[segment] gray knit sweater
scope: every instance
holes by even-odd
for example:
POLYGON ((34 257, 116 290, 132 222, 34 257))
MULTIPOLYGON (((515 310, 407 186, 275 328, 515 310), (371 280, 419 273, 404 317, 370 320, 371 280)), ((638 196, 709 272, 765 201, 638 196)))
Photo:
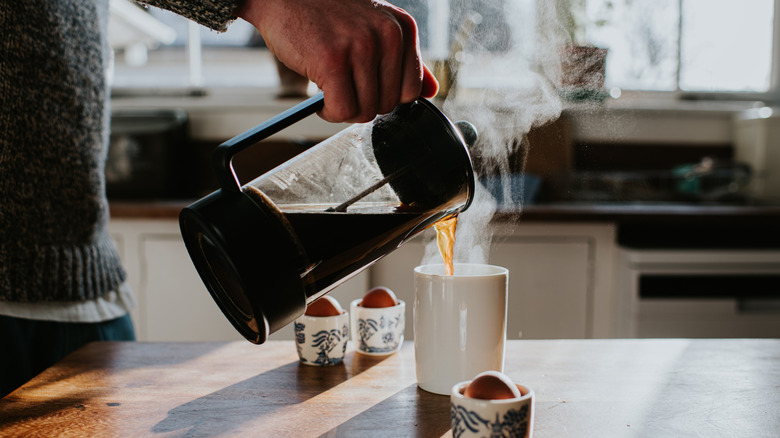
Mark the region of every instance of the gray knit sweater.
MULTIPOLYGON (((0 0, 0 300, 23 302, 56 301, 77 301, 95 298, 117 287, 126 278, 116 248, 107 231, 108 207, 105 195, 104 166, 108 142, 109 110, 106 80, 108 0, 0 0)), ((179 13, 217 30, 224 29, 232 19, 231 12, 237 0, 156 0, 147 2, 179 13)))

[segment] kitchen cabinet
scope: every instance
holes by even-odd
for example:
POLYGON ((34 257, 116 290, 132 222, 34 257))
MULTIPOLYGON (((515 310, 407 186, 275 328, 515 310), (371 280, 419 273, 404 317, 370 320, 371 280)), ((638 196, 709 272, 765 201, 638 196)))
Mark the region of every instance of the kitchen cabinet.
MULTIPOLYGON (((507 335, 509 339, 536 339, 614 337, 615 313, 615 301, 613 288, 614 226, 610 224, 577 224, 521 223, 512 229, 505 224, 499 228, 488 263, 509 268, 509 289, 507 335)), ((370 272, 371 285, 384 285, 394 290, 399 298, 405 300, 409 309, 406 338, 413 339, 412 310, 414 295, 413 268, 421 263, 425 251, 423 238, 417 238, 390 254, 374 266, 370 272)))
MULTIPOLYGON (((505 224, 500 227, 489 262, 509 268, 510 276, 507 335, 511 339, 523 338, 536 339, 613 337, 616 317, 613 292, 614 226, 607 224, 571 224, 521 223, 512 230, 505 224)), ((180 235, 177 220, 167 219, 114 219, 110 228, 117 242, 138 302, 137 308, 131 313, 139 341, 226 341, 242 339, 219 310, 195 271, 180 235)), ((359 298, 372 286, 384 285, 394 290, 407 304, 406 339, 413 339, 412 312, 414 295, 413 270, 423 259, 425 241, 434 237, 429 234, 414 239, 380 261, 371 268, 346 282, 330 293, 346 308, 353 299, 359 298)), ((292 339, 293 333, 290 325, 271 336, 272 339, 292 339)))
MULTIPOLYGON (((177 219, 161 219, 112 219, 110 231, 117 243, 123 262, 128 273, 128 280, 136 296, 138 304, 131 314, 139 341, 227 341, 243 339, 217 307, 198 275, 188 255, 180 233, 177 219)), ((362 296, 367 284, 367 274, 360 274, 331 293, 346 307, 350 300, 362 296)), ((273 335, 271 339, 293 339, 293 328, 289 325, 273 335)))
MULTIPOLYGON (((505 266, 510 270, 510 284, 508 318, 508 338, 584 338, 613 336, 615 316, 612 282, 614 227, 608 224, 521 224, 510 231, 506 225, 501 227, 489 263, 505 266)), ((214 303, 193 267, 181 238, 176 219, 113 219, 111 227, 138 301, 138 307, 131 313, 139 341, 226 341, 242 339, 214 303)), ((413 270, 423 260, 424 240, 432 239, 432 235, 425 235, 412 240, 364 272, 351 279, 330 293, 346 308, 351 300, 359 298, 372 286, 384 285, 394 290, 400 299, 406 300, 408 306, 406 337, 412 340, 413 270)), ((292 328, 288 326, 272 335, 271 339, 292 339, 292 328)))
POLYGON ((111 225, 111 232, 118 244, 123 262, 128 273, 128 279, 139 303, 131 314, 136 330, 137 338, 142 341, 224 341, 241 339, 240 335, 222 315, 206 290, 188 256, 179 232, 178 222, 174 220, 114 220, 111 225))

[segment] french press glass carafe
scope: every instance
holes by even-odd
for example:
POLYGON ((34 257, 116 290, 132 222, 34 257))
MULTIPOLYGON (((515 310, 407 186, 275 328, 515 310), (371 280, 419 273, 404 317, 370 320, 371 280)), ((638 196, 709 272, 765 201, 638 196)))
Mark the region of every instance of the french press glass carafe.
POLYGON ((232 158, 240 151, 318 111, 323 106, 323 94, 314 97, 222 144, 215 150, 215 171, 221 188, 184 209, 180 215, 181 232, 194 265, 216 303, 238 331, 252 343, 263 343, 269 335, 303 314, 307 305, 372 264, 440 219, 466 210, 474 197, 474 177, 467 145, 476 141, 476 133, 468 122, 451 123, 430 101, 422 99, 403 105, 369 123, 353 125, 316 145, 244 185, 239 182, 232 166, 232 158))

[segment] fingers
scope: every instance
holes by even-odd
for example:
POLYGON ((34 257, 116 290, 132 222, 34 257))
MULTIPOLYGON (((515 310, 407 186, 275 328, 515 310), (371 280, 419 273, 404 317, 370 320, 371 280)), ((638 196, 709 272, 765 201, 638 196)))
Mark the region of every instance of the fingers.
POLYGON ((404 43, 403 69, 402 71, 400 101, 397 103, 405 103, 413 101, 420 97, 423 83, 423 66, 420 53, 417 25, 413 18, 407 14, 403 13, 396 16, 404 31, 405 38, 404 43))
POLYGON ((327 50, 320 54, 325 66, 321 81, 315 81, 325 94, 325 100, 323 109, 320 113, 320 117, 330 122, 348 122, 359 123, 371 121, 379 112, 380 90, 378 83, 380 77, 379 70, 382 58, 378 54, 378 38, 371 34, 365 34, 354 39, 346 50, 327 50))
POLYGON ((346 122, 350 122, 359 123, 356 118, 358 105, 357 98, 353 84, 351 73, 345 69, 340 75, 337 71, 333 71, 333 75, 330 81, 323 83, 318 83, 319 88, 323 91, 325 104, 322 110, 318 113, 321 118, 327 121, 335 123, 346 122))
POLYGON ((404 32, 404 28, 393 18, 392 25, 385 28, 380 36, 383 49, 378 67, 379 102, 378 113, 383 114, 387 113, 397 106, 400 100, 404 65, 404 60, 405 42, 408 39, 404 32))
MULTIPOLYGON (((343 61, 349 65, 350 75, 339 78, 347 72, 339 70, 335 71, 320 84, 325 94, 325 105, 320 115, 324 120, 344 122, 366 122, 371 120, 378 114, 388 113, 400 103, 409 102, 419 97, 422 84, 422 64, 420 60, 416 25, 412 17, 402 10, 387 5, 387 8, 380 10, 378 19, 372 22, 370 27, 361 31, 353 28, 351 44, 348 50, 349 57, 343 61), (348 80, 352 80, 352 90, 349 90, 348 80)), ((331 56, 338 57, 338 53, 331 56)))
POLYGON ((323 119, 333 122, 364 122, 372 120, 376 115, 389 112, 399 104, 415 100, 423 93, 426 97, 434 95, 437 89, 435 80, 422 64, 416 23, 412 17, 403 10, 381 0, 242 0, 236 14, 254 25, 260 32, 273 52, 286 66, 313 81, 325 94, 325 103, 320 115, 323 119))

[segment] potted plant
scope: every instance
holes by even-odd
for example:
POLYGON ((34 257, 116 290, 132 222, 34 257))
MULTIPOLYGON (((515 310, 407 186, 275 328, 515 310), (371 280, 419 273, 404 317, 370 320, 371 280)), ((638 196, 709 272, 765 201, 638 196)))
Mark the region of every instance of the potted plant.
MULTIPOLYGON (((603 101, 607 94, 604 85, 606 70, 607 49, 597 47, 589 43, 587 39, 587 29, 589 25, 603 25, 605 21, 589 21, 586 12, 586 0, 556 0, 556 10, 559 22, 567 34, 567 44, 560 49, 561 61, 561 72, 560 91, 563 98, 570 101, 603 101)), ((607 1, 607 9, 611 5, 607 1)))

